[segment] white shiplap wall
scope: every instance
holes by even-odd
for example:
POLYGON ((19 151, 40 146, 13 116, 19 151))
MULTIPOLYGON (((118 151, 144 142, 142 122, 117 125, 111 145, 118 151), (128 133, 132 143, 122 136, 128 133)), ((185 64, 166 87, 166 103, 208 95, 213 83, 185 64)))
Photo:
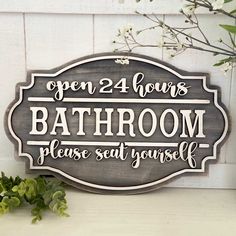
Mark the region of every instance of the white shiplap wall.
MULTIPOLYGON (((26 0, 18 1, 0 0, 0 68, 1 72, 0 89, 1 98, 0 103, 0 169, 9 174, 19 174, 24 175, 24 162, 14 159, 14 149, 12 144, 5 135, 3 122, 4 118, 4 113, 8 105, 13 99, 15 95, 15 84, 25 80, 27 70, 40 69, 50 69, 61 65, 69 61, 89 54, 112 51, 114 47, 112 41, 120 26, 130 23, 137 29, 144 28, 149 22, 142 17, 134 14, 136 9, 142 12, 155 12, 169 24, 183 24, 183 18, 177 13, 182 4, 182 0, 175 0, 170 4, 163 0, 159 0, 157 4, 147 4, 147 0, 137 4, 132 0, 112 0, 88 1, 76 0, 72 1, 60 0, 44 0, 34 1, 26 0)), ((236 147, 235 143, 236 137, 236 70, 225 77, 222 72, 211 66, 216 62, 215 58, 208 54, 204 54, 197 51, 190 51, 171 60, 163 49, 145 49, 141 48, 134 52, 145 54, 168 62, 184 70, 207 72, 211 74, 211 83, 220 86, 222 90, 222 100, 229 109, 231 114, 232 130, 230 137, 222 149, 218 163, 210 166, 207 174, 179 178, 167 186, 175 186, 213 188, 236 188, 236 147)), ((235 23, 220 16, 213 16, 199 11, 200 22, 209 35, 212 41, 226 37, 225 31, 213 26, 221 23, 235 23)), ((142 41, 149 42, 157 41, 160 36, 160 32, 153 33, 149 32, 143 36, 142 41)))

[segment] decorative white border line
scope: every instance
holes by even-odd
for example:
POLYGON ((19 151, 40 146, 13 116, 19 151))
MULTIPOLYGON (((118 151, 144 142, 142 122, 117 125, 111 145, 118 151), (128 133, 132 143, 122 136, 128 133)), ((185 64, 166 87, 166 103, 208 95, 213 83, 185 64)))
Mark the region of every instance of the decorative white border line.
MULTIPOLYGON (((60 141, 60 144, 63 145, 72 145, 81 146, 79 145, 88 146, 119 146, 121 142, 109 142, 91 141, 60 141)), ((164 143, 160 142, 156 143, 144 142, 124 142, 124 145, 130 147, 144 147, 142 146, 149 147, 178 147, 178 143, 164 143)), ((50 143, 50 141, 39 141, 29 140, 31 141, 27 141, 27 145, 44 146, 48 146, 50 143)), ((199 144, 199 148, 209 148, 209 144, 203 143, 201 144, 199 144)))
MULTIPOLYGON (((91 103, 91 102, 95 103, 99 102, 100 103, 130 103, 155 104, 203 104, 210 104, 210 100, 198 99, 136 99, 108 98, 65 98, 61 101, 64 102, 73 102, 77 103, 78 102, 91 103)), ((28 97, 28 101, 31 102, 54 102, 56 101, 52 98, 48 97, 28 97)))
POLYGON ((27 86, 21 86, 19 89, 19 99, 12 107, 9 112, 8 117, 8 124, 9 130, 11 134, 18 142, 18 155, 28 157, 30 161, 30 169, 41 170, 48 170, 59 174, 74 182, 93 188, 103 190, 107 190, 126 191, 131 190, 144 189, 164 182, 174 177, 184 173, 191 172, 205 172, 205 164, 207 160, 212 160, 216 159, 217 151, 217 147, 223 140, 226 137, 229 125, 228 120, 226 113, 222 107, 218 103, 218 91, 215 89, 208 89, 206 82, 206 76, 184 76, 175 71, 167 66, 151 60, 145 58, 141 58, 137 56, 115 55, 107 55, 105 56, 96 56, 71 64, 60 70, 55 73, 50 74, 40 73, 31 73, 31 83, 27 86), (143 62, 159 67, 175 75, 181 79, 201 79, 203 82, 203 87, 206 91, 214 94, 214 103, 216 107, 220 110, 223 115, 225 123, 225 127, 222 136, 214 143, 213 150, 213 156, 208 156, 203 159, 201 163, 201 169, 186 169, 178 171, 166 177, 159 180, 148 183, 135 186, 123 187, 116 187, 100 185, 87 182, 76 178, 58 169, 48 166, 33 166, 33 158, 30 154, 22 152, 22 143, 20 139, 15 134, 11 125, 11 119, 14 109, 22 102, 23 98, 23 89, 30 89, 34 84, 35 77, 55 77, 64 72, 70 69, 79 65, 95 61, 102 60, 107 60, 112 59, 123 58, 124 56, 131 60, 143 62))

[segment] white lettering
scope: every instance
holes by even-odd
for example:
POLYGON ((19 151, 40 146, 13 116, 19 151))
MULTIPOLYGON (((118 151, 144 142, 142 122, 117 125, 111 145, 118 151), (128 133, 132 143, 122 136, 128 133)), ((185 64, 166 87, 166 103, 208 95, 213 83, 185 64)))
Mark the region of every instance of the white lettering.
POLYGON ((67 122, 65 113, 67 110, 67 108, 57 107, 56 110, 57 112, 53 127, 52 131, 49 133, 52 135, 57 135, 56 128, 61 127, 63 131, 62 132, 61 134, 64 135, 70 135, 70 131, 69 133, 67 122), (58 121, 61 120, 60 122, 58 121))
POLYGON ((36 135, 42 135, 46 134, 47 130, 48 130, 48 126, 46 122, 46 121, 48 117, 48 112, 46 108, 44 107, 30 107, 30 109, 32 112, 32 129, 29 134, 36 135), (38 127, 39 123, 40 124, 42 125, 42 128, 39 132, 38 127), (42 113, 42 117, 40 118, 38 118, 38 114, 39 112, 42 113))
POLYGON ((189 137, 193 137, 193 136, 198 123, 198 134, 194 137, 200 138, 204 138, 206 137, 203 132, 203 115, 205 112, 205 110, 195 110, 194 113, 196 114, 195 119, 193 123, 193 125, 190 116, 192 112, 191 110, 180 110, 180 112, 182 115, 182 134, 179 136, 184 138, 188 137, 188 135, 186 133, 186 126, 187 124, 188 133, 189 133, 189 137))

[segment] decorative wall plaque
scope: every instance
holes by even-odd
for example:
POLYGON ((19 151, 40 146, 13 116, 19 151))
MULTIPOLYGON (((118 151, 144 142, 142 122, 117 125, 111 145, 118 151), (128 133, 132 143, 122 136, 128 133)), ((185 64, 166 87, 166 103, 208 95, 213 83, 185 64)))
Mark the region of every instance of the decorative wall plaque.
POLYGON ((207 75, 202 73, 192 73, 181 71, 167 64, 148 57, 134 54, 125 55, 108 53, 86 57, 50 71, 30 72, 26 83, 18 84, 16 90, 17 94, 15 100, 9 107, 6 116, 9 137, 15 144, 17 155, 26 158, 28 171, 37 171, 41 174, 51 174, 81 189, 96 192, 135 193, 147 191, 156 188, 167 181, 185 173, 204 172, 208 160, 217 158, 220 146, 228 133, 228 121, 226 113, 221 104, 218 89, 209 85, 207 75), (125 57, 129 59, 129 65, 122 65, 115 62, 117 58, 125 57))

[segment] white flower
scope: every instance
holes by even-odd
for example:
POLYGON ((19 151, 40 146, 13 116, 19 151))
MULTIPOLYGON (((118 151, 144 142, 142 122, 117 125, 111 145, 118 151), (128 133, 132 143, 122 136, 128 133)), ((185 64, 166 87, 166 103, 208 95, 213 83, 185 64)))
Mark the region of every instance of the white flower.
POLYGON ((165 50, 168 50, 166 51, 168 55, 169 58, 172 58, 176 56, 177 51, 173 48, 169 48, 165 50))
POLYGON ((183 44, 179 43, 178 44, 177 42, 176 47, 177 52, 182 51, 184 47, 183 44))
POLYGON ((194 5, 185 5, 182 9, 183 13, 188 16, 192 16, 196 8, 195 9, 194 5))
POLYGON ((163 31, 163 34, 167 34, 170 33, 170 29, 165 25, 163 23, 162 27, 163 31))
POLYGON ((186 50, 186 49, 185 45, 180 43, 176 43, 176 44, 171 47, 172 48, 167 48, 167 52, 170 58, 174 57, 179 54, 186 50))
POLYGON ((176 35, 171 31, 170 27, 166 26, 167 25, 162 25, 162 34, 161 35, 163 38, 174 39, 176 38, 176 35))
POLYGON ((224 0, 215 0, 215 1, 211 3, 211 4, 213 8, 213 10, 215 10, 222 9, 224 2, 224 0))
POLYGON ((221 65, 221 71, 223 71, 226 76, 226 74, 227 72, 233 68, 233 64, 230 62, 225 62, 225 63, 221 65))
POLYGON ((123 65, 128 65, 129 63, 129 59, 126 57, 122 57, 124 58, 117 58, 115 61, 115 63, 123 65))
POLYGON ((118 36, 125 37, 129 35, 132 31, 133 30, 133 26, 130 24, 126 24, 128 25, 124 26, 117 31, 119 32, 118 36))

